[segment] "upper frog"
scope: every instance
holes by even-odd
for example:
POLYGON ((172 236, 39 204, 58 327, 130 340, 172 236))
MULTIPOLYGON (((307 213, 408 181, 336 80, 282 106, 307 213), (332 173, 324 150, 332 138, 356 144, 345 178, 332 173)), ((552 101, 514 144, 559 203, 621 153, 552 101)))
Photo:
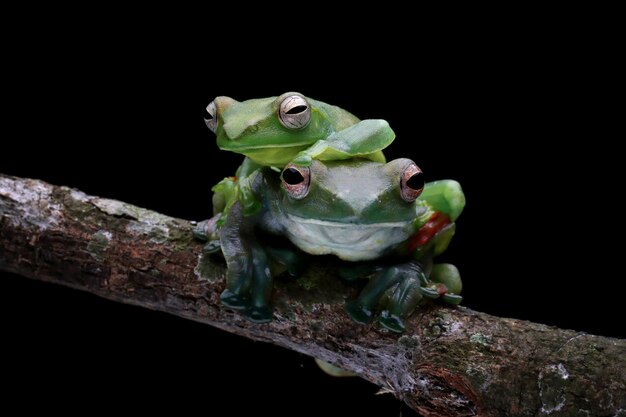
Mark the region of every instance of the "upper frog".
POLYGON ((213 204, 214 214, 222 213, 221 225, 233 203, 238 200, 242 203, 245 215, 251 215, 260 208, 260 202, 252 195, 250 182, 259 169, 268 166, 281 170, 289 162, 302 166, 309 166, 312 160, 339 160, 360 157, 379 162, 386 161, 382 151, 396 136, 385 120, 360 120, 350 113, 338 107, 308 98, 299 93, 289 92, 280 96, 239 102, 224 96, 215 98, 206 108, 205 123, 217 135, 217 143, 220 148, 242 154, 247 157, 237 171, 235 177, 228 177, 213 187, 214 195, 213 204))
POLYGON ((289 92, 277 97, 255 99, 239 102, 229 97, 222 96, 214 99, 206 108, 205 121, 210 130, 216 133, 218 148, 242 154, 261 166, 273 166, 281 169, 291 161, 301 165, 308 165, 312 159, 345 159, 356 156, 364 157, 373 160, 383 162, 384 158, 381 151, 393 141, 395 135, 385 120, 366 120, 359 126, 360 120, 350 113, 338 107, 306 97, 299 93, 289 92), (337 133, 358 125, 358 132, 346 132, 340 136, 337 133), (308 153, 303 152, 319 141, 329 142, 319 144, 308 153))
POLYGON ((272 286, 271 260, 284 265, 293 276, 303 272, 307 255, 333 255, 348 262, 341 275, 348 280, 366 276, 371 279, 358 298, 345 305, 352 318, 364 324, 374 319, 376 310, 381 309, 379 324, 393 331, 403 331, 403 319, 411 313, 422 297, 442 297, 446 301, 458 304, 461 287, 458 272, 453 266, 445 264, 432 266, 432 258, 446 248, 454 232, 454 221, 464 207, 464 196, 457 182, 449 180, 425 184, 421 170, 409 159, 398 159, 385 164, 356 158, 343 161, 313 161, 308 168, 290 164, 280 174, 270 169, 261 169, 252 184, 252 190, 263 206, 255 215, 245 216, 240 202, 233 204, 225 224, 219 230, 220 245, 228 266, 227 285, 221 297, 223 303, 232 308, 244 310, 246 317, 257 322, 269 321, 272 315, 269 303, 272 286), (280 243, 280 237, 286 237, 295 247, 280 243))

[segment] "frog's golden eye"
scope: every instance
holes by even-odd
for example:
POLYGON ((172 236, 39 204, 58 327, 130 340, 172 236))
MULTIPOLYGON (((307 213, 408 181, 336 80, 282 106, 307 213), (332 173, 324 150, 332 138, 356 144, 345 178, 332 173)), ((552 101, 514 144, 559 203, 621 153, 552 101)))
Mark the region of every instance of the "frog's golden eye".
POLYGON ((423 174, 420 168, 412 162, 405 170, 402 175, 401 182, 401 194, 403 199, 408 202, 412 202, 416 200, 423 191, 425 182, 423 174))
POLYGON ((309 105, 305 98, 299 95, 292 95, 283 99, 279 107, 279 119, 284 126, 290 129, 300 129, 305 127, 309 123, 311 115, 311 110, 309 105))
POLYGON ((205 113, 204 120, 207 126, 211 131, 215 133, 217 128, 217 113, 216 106, 213 100, 206 108, 205 113))
POLYGON ((307 167, 298 167, 290 163, 283 171, 281 175, 283 186, 286 192, 295 199, 303 199, 307 194, 309 189, 310 179, 310 169, 307 167))

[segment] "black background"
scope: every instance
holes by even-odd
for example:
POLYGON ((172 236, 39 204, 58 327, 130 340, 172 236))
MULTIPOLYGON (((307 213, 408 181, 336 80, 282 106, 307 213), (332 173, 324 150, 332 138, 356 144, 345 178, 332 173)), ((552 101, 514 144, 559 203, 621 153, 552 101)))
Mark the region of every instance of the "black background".
MULTIPOLYGON (((574 40, 462 36, 448 42, 420 41, 394 52, 374 44, 375 39, 351 37, 349 46, 342 41, 306 36, 297 38, 298 48, 285 47, 282 39, 248 37, 227 44, 223 32, 135 31, 132 25, 91 31, 86 27, 54 31, 26 46, 14 46, 5 51, 5 130, 0 151, 0 172, 76 187, 90 194, 118 199, 185 219, 204 219, 210 215, 210 186, 236 169, 242 157, 217 150, 214 135, 203 125, 203 110, 215 95, 228 95, 238 100, 274 96, 291 90, 343 107, 361 118, 385 118, 398 134, 386 155, 413 158, 430 179, 452 178, 462 182, 468 205, 458 222, 457 235, 443 259, 455 263, 463 275, 465 306, 496 315, 525 319, 606 336, 626 337, 622 316, 622 243, 622 221, 620 155, 610 141, 620 139, 605 128, 615 115, 606 102, 611 95, 609 71, 593 52, 574 40)), ((388 395, 374 396, 377 388, 359 380, 333 379, 319 372, 309 358, 267 345, 255 343, 185 320, 110 302, 86 294, 1 273, 2 379, 16 396, 27 392, 45 402, 46 410, 80 410, 76 397, 87 401, 90 407, 118 410, 127 400, 131 409, 155 410, 203 408, 210 416, 217 402, 234 411, 269 410, 273 415, 318 415, 338 412, 386 415, 414 415, 388 395)), ((25 408, 45 406, 34 401, 19 403, 25 408)))

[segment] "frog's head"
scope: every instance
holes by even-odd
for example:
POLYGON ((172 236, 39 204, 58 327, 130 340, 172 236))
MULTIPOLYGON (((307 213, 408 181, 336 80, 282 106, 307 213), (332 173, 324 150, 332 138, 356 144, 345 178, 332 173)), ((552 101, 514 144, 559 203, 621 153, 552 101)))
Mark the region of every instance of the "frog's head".
POLYGON ((290 92, 277 97, 250 100, 239 102, 227 97, 217 97, 206 107, 205 120, 207 126, 217 135, 217 143, 220 149, 236 152, 263 161, 263 165, 271 165, 275 153, 282 159, 291 160, 296 153, 317 141, 325 138, 332 133, 358 123, 358 119, 348 112, 337 107, 308 98, 299 93, 290 92))
POLYGON ((414 162, 408 159, 396 159, 385 164, 358 159, 345 161, 313 161, 310 167, 301 167, 290 164, 283 171, 281 176, 280 207, 288 223, 287 232, 294 243, 310 253, 334 254, 348 260, 362 260, 376 258, 386 251, 409 238, 416 229, 416 218, 426 214, 428 209, 415 201, 424 188, 423 174, 414 162))

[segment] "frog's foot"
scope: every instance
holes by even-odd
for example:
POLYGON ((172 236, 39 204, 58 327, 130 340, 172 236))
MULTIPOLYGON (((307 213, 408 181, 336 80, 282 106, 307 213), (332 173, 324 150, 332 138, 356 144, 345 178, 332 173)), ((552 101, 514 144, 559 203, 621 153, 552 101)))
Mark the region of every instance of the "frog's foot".
POLYGON ((202 250, 204 254, 211 254, 218 253, 221 249, 220 241, 218 240, 212 240, 205 244, 205 245, 202 250))
POLYGON ((227 288, 221 293, 220 298, 221 302, 228 307, 237 310, 241 310, 246 309, 249 304, 249 300, 246 296, 242 294, 238 294, 233 292, 227 288))
POLYGON ((272 318, 272 311, 269 306, 265 305, 266 306, 251 306, 247 307, 244 311, 244 316, 250 321, 256 323, 266 323, 271 322, 272 318))
POLYGON ((450 264, 434 264, 429 280, 433 283, 421 289, 425 297, 430 298, 441 298, 444 302, 455 305, 459 304, 463 298, 459 295, 462 290, 462 284, 459 271, 454 265, 450 264))
POLYGON ((315 362, 319 367, 323 371, 329 375, 335 377, 348 377, 359 376, 356 373, 349 371, 343 369, 327 362, 317 358, 315 358, 315 362))
POLYGON ((383 310, 380 315, 378 321, 381 326, 389 330, 398 333, 403 333, 406 329, 404 322, 404 320, 400 317, 391 313, 387 310, 383 310))
POLYGON ((401 332, 405 329, 403 319, 410 315, 421 298, 420 285, 420 280, 423 273, 421 264, 413 261, 384 268, 378 275, 370 280, 357 299, 346 304, 345 309, 350 316, 357 322, 366 324, 371 322, 375 316, 374 312, 381 304, 383 308, 379 321, 382 326, 394 332, 401 332))
POLYGON ((217 231, 217 225, 223 214, 219 213, 211 218, 200 222, 194 227, 192 232, 195 239, 202 241, 218 240, 217 231))

